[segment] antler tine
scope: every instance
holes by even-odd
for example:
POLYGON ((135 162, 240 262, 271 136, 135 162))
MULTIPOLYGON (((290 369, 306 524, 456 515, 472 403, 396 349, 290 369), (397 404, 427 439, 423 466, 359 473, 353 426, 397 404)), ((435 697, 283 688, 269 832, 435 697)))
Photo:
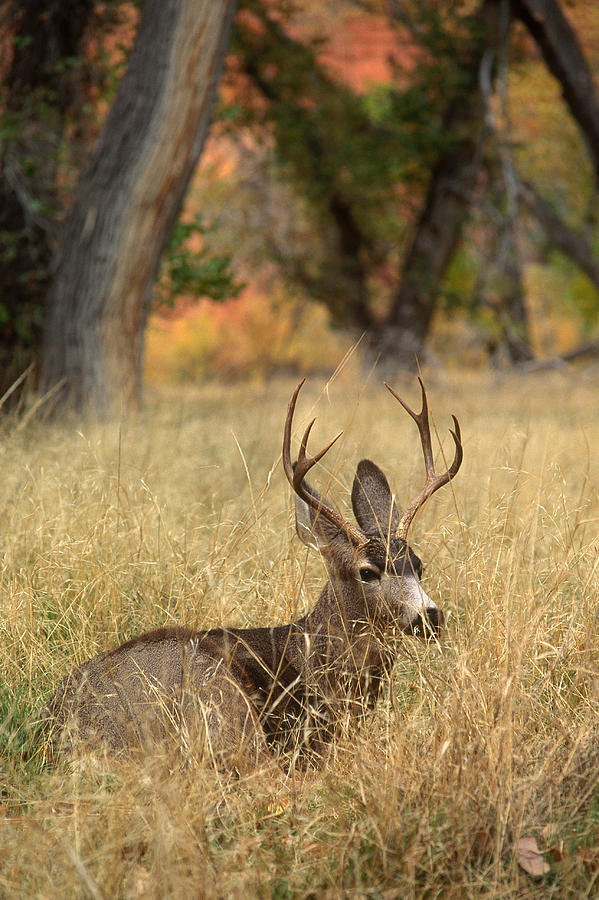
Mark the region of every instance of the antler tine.
POLYGON ((415 413, 407 404, 393 389, 386 381, 385 384, 386 387, 413 419, 416 423, 420 433, 427 477, 434 473, 434 465, 429 421, 428 402, 425 388, 422 379, 418 377, 421 390, 422 406, 420 413, 415 413))
POLYGON ((452 414, 452 419, 454 423, 454 429, 449 429, 456 446, 456 449, 453 462, 448 471, 450 481, 456 475, 461 465, 463 457, 463 448, 461 440, 461 432, 458 420, 455 415, 452 414))
POLYGON ((291 444, 291 427, 297 399, 300 390, 305 382, 305 377, 299 383, 295 389, 289 401, 287 414, 284 427, 282 458, 283 465, 286 476, 291 485, 295 488, 294 481, 294 469, 291 460, 290 446, 291 444))
POLYGON ((426 471, 426 481, 424 487, 409 503, 399 521, 396 533, 398 538, 406 539, 409 527, 417 512, 431 495, 455 477, 461 465, 463 457, 463 450, 459 423, 456 417, 452 415, 454 429, 449 429, 455 444, 455 452, 453 462, 447 471, 442 474, 435 474, 430 430, 427 395, 422 380, 419 376, 422 398, 422 408, 420 413, 415 413, 390 386, 385 382, 386 387, 415 421, 419 430, 426 471))
POLYGON ((308 438, 316 419, 314 418, 309 424, 305 431, 301 442, 297 460, 294 467, 293 487, 297 489, 304 477, 313 466, 322 459, 327 452, 341 436, 343 432, 339 432, 326 446, 313 457, 306 457, 306 451, 308 438))
POLYGON ((364 537, 361 531, 346 520, 340 514, 321 499, 312 493, 308 486, 304 483, 304 478, 313 466, 319 462, 341 435, 342 431, 334 437, 325 447, 312 457, 306 455, 307 443, 315 418, 308 424, 300 444, 297 462, 293 464, 291 460, 291 437, 293 417, 299 392, 306 380, 302 379, 294 391, 289 402, 284 431, 282 457, 283 465, 286 476, 297 495, 314 510, 346 534, 352 543, 357 544, 363 543, 364 537))

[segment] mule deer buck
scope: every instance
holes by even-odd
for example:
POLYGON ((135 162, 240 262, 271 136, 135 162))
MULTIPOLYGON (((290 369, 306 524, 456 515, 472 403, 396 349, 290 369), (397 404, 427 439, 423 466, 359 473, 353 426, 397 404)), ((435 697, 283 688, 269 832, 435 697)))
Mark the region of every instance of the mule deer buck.
POLYGON ((306 481, 307 475, 340 435, 312 458, 307 456, 307 443, 314 420, 308 425, 301 441, 297 462, 291 460, 292 421, 302 381, 292 395, 285 422, 282 456, 284 471, 296 495, 296 531, 303 542, 318 549, 326 562, 329 578, 313 610, 296 622, 275 627, 229 628, 195 631, 182 627, 164 628, 137 637, 84 663, 64 679, 42 714, 50 748, 57 754, 70 754, 78 746, 120 751, 137 747, 145 751, 172 739, 177 750, 196 758, 204 753, 218 766, 245 772, 276 757, 291 766, 318 762, 340 723, 374 705, 383 680, 393 665, 403 632, 434 638, 442 627, 445 616, 420 586, 421 562, 406 542, 410 524, 427 499, 456 475, 463 459, 459 424, 453 416, 455 453, 451 466, 442 474, 435 474, 425 387, 420 380, 423 408, 417 414, 386 384, 419 428, 427 481, 400 515, 384 473, 368 458, 359 462, 350 497, 358 527, 320 497, 306 481))

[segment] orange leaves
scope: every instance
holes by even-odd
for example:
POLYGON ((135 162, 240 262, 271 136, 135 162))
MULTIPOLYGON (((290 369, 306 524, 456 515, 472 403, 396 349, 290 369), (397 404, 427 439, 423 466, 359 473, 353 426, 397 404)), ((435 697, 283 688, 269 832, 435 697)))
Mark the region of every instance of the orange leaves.
POLYGON ((317 304, 303 305, 283 293, 270 295, 248 287, 238 298, 220 303, 203 300, 191 306, 182 303, 173 311, 151 315, 146 337, 146 377, 151 384, 169 383, 217 377, 227 380, 242 379, 265 380, 277 371, 309 372, 326 370, 331 364, 331 359, 340 359, 348 348, 348 341, 330 330, 326 311, 317 304))

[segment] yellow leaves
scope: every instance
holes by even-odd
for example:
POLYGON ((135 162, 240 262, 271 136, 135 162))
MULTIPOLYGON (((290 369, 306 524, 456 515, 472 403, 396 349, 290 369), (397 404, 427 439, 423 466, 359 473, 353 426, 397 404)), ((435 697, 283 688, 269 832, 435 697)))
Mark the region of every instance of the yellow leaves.
POLYGON ((277 817, 283 814, 288 808, 290 804, 290 799, 287 795, 283 797, 269 802, 267 806, 267 818, 277 817))
POLYGON ((331 331, 327 312, 318 304, 302 304, 283 292, 267 294, 250 285, 235 299, 219 303, 206 300, 190 305, 183 302, 174 310, 151 315, 146 338, 145 375, 151 384, 172 383, 217 376, 226 379, 266 379, 278 370, 306 371, 326 369, 332 359, 338 359, 348 350, 349 339, 331 331))

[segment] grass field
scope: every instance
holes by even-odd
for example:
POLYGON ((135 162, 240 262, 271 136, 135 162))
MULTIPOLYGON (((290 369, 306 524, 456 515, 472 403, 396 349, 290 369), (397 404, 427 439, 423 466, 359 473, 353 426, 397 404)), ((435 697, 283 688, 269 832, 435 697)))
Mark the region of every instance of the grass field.
MULTIPOLYGON (((497 380, 478 375, 427 377, 432 413, 445 451, 452 454, 449 413, 459 415, 466 459, 456 481, 431 499, 412 527, 411 541, 425 563, 424 589, 447 613, 447 629, 440 649, 406 638, 389 690, 364 726, 336 746, 324 770, 291 776, 283 789, 271 773, 236 781, 207 769, 184 772, 119 764, 44 767, 28 723, 72 665, 143 630, 177 622, 199 627, 280 623, 301 615, 317 597, 325 566, 294 538, 291 496, 279 463, 282 424, 293 383, 281 380, 266 388, 216 385, 150 397, 145 411, 136 421, 109 424, 49 423, 7 418, 0 425, 1 482, 0 707, 2 754, 0 813, 0 897, 231 898, 599 897, 599 486, 597 372, 497 380), (550 871, 533 877, 517 863, 520 838, 534 836, 550 871)), ((328 497, 346 505, 357 460, 369 455, 384 468, 402 503, 422 484, 423 471, 416 427, 382 387, 343 375, 327 386, 312 380, 298 405, 297 428, 316 410, 315 449, 343 427, 345 434, 313 479, 328 497)), ((396 384, 409 403, 419 402, 416 381, 396 384)))

